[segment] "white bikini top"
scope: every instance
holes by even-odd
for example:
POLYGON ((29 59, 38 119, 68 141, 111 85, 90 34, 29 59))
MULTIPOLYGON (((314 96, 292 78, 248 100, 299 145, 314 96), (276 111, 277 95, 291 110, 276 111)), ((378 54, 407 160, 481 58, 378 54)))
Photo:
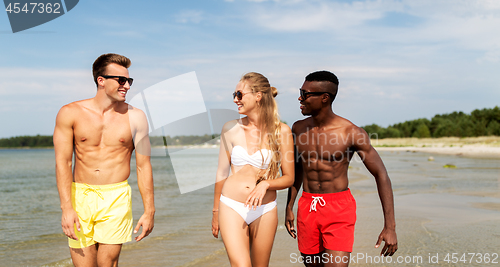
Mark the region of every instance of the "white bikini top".
POLYGON ((251 155, 247 154, 249 153, 241 146, 237 145, 233 147, 231 154, 231 163, 236 166, 243 166, 248 164, 256 167, 262 169, 267 169, 271 160, 271 151, 266 149, 262 149, 258 151, 251 155), (261 155, 260 151, 262 152, 262 156, 261 155), (263 155, 264 159, 262 157, 263 155))

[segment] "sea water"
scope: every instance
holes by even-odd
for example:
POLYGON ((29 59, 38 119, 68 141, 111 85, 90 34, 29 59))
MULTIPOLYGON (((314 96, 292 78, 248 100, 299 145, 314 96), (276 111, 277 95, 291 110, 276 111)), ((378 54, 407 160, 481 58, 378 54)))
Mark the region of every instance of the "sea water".
MULTIPOLYGON (((380 153, 390 175, 394 192, 398 223, 412 216, 430 218, 431 222, 425 225, 429 230, 441 233, 442 239, 437 239, 436 244, 453 246, 460 251, 461 234, 453 231, 463 231, 469 225, 480 222, 480 234, 498 235, 499 231, 492 223, 500 221, 500 212, 494 205, 500 203, 500 161, 496 159, 481 159, 442 155, 434 155, 435 161, 426 160, 430 154, 422 153, 384 151, 380 153), (478 208, 474 203, 492 204, 490 209, 478 208), (446 164, 456 165, 456 169, 442 168, 446 164), (454 228, 450 224, 468 219, 454 228)), ((66 238, 61 229, 61 214, 55 176, 54 150, 50 149, 28 149, 24 150, 0 150, 0 266, 70 266, 71 262, 66 238)), ((165 156, 154 156, 151 160, 153 168, 155 187, 155 227, 150 236, 140 242, 133 241, 124 245, 120 260, 120 266, 218 266, 209 264, 213 259, 226 257, 222 242, 211 235, 211 224, 213 197, 213 185, 181 195, 169 158, 165 156)), ((368 202, 363 202, 363 195, 375 196, 374 204, 381 215, 380 204, 376 198, 376 183, 359 159, 353 159, 349 172, 352 179, 350 185, 354 195, 362 201, 358 202, 358 211, 363 213, 363 207, 372 205, 368 202)), ((190 166, 190 171, 198 174, 201 180, 215 179, 218 152, 218 148, 193 149, 184 158, 186 166, 190 166)), ((135 171, 135 161, 132 159, 129 182, 133 191, 134 228, 142 213, 143 208, 135 171)), ((497 236, 485 246, 482 238, 468 240, 468 247, 490 248, 499 252, 499 244, 497 236)), ((433 246, 423 245, 425 237, 415 236, 412 246, 421 249, 421 253, 426 254, 433 246)), ((286 190, 278 193, 280 225, 283 217, 282 211, 286 200, 286 190)), ((288 262, 283 262, 281 266, 290 266, 288 262)), ((404 232, 397 235, 404 239, 404 232)), ((355 245, 364 240, 356 240, 355 245)), ((400 251, 405 251, 402 243, 400 251)))

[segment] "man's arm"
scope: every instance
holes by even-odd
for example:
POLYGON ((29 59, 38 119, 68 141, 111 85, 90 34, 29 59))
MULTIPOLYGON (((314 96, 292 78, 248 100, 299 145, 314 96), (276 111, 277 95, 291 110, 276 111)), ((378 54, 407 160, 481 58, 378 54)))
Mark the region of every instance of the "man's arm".
POLYGON ((144 211, 135 228, 134 233, 139 232, 141 225, 143 229, 141 234, 134 239, 138 242, 150 234, 154 227, 154 216, 155 212, 154 201, 154 186, 151 162, 150 163, 151 147, 149 137, 149 130, 146 117, 142 111, 136 109, 134 110, 129 110, 131 123, 134 127, 131 128, 135 130, 134 135, 134 144, 136 148, 136 156, 137 178, 139 190, 143 201, 144 211))
MULTIPOLYGON (((286 228, 289 234, 294 238, 296 238, 296 232, 294 228, 294 219, 295 219, 293 211, 293 207, 298 193, 302 185, 303 179, 303 173, 302 160, 298 153, 297 147, 294 145, 295 163, 295 170, 294 174, 295 174, 294 184, 288 189, 287 204, 285 212, 286 212, 285 223, 286 228)), ((294 144, 296 144, 296 138, 297 140, 296 131, 296 123, 292 127, 292 133, 294 141, 294 144)))
POLYGON ((397 251, 397 238, 395 229, 396 227, 394 211, 394 207, 393 194, 391 182, 381 158, 375 149, 371 146, 368 134, 361 128, 355 127, 358 129, 354 130, 355 142, 354 146, 367 169, 375 178, 377 186, 379 197, 381 201, 384 217, 384 228, 379 236, 375 247, 378 248, 383 240, 385 244, 381 252, 385 256, 391 256, 397 251))
POLYGON ((68 106, 63 106, 56 117, 56 125, 54 130, 53 139, 55 153, 56 169, 56 180, 59 194, 62 213, 61 224, 63 231, 67 237, 78 240, 74 230, 75 223, 78 231, 80 231, 80 225, 78 216, 72 205, 71 196, 71 189, 73 181, 72 166, 73 144, 73 126, 72 109, 68 106))

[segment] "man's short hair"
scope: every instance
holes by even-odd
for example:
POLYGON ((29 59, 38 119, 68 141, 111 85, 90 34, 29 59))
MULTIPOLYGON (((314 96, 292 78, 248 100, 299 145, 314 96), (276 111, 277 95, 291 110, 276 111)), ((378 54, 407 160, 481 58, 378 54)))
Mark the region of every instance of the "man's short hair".
POLYGON ((305 79, 307 81, 328 81, 333 83, 337 85, 338 87, 339 83, 338 79, 336 75, 328 71, 323 71, 318 71, 308 74, 305 79))
POLYGON ((112 53, 107 53, 109 54, 104 54, 98 57, 93 64, 93 73, 94 81, 97 86, 97 79, 99 76, 106 75, 105 70, 106 72, 106 67, 110 64, 117 64, 126 68, 130 67, 131 63, 130 59, 124 56, 112 53))
POLYGON ((339 81, 336 75, 328 71, 322 70, 324 71, 318 71, 311 73, 310 74, 306 76, 305 80, 310 82, 314 81, 319 82, 329 82, 332 84, 325 84, 324 89, 328 92, 333 96, 332 101, 333 102, 336 97, 338 90, 339 81))

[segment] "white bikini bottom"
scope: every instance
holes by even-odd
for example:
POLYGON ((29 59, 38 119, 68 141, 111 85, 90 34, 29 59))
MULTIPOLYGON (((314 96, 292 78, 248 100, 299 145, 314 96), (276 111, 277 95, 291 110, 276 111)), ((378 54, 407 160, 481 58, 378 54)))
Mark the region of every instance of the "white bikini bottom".
POLYGON ((256 210, 250 209, 250 206, 245 207, 244 203, 240 202, 234 200, 224 196, 221 193, 220 201, 231 208, 239 214, 244 220, 248 225, 250 224, 261 216, 270 211, 277 206, 277 201, 275 200, 271 202, 266 204, 262 204, 262 205, 256 208, 256 210))

